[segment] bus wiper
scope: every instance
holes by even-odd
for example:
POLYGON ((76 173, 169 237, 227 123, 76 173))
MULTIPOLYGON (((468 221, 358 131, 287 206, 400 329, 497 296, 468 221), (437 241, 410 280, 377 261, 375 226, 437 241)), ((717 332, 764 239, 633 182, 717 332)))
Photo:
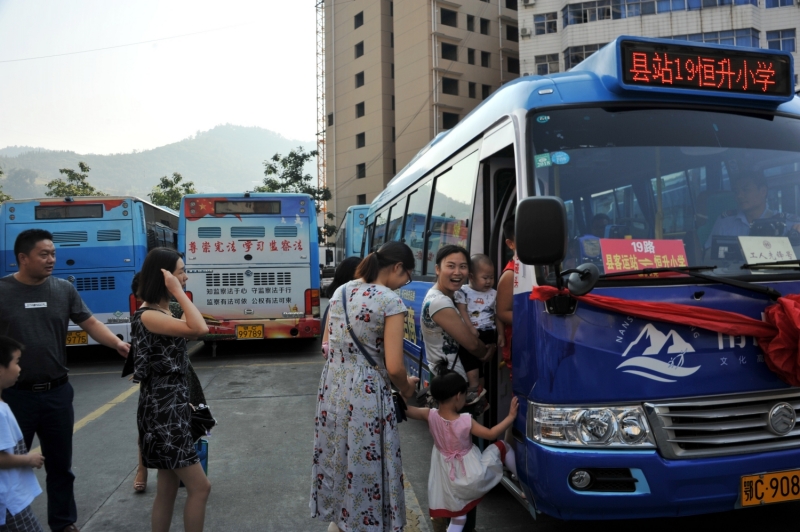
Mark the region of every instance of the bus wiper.
POLYGON ((741 269, 771 269, 771 267, 782 266, 791 266, 791 268, 780 268, 783 269, 800 269, 800 261, 796 260, 785 260, 783 261, 769 262, 765 262, 750 264, 745 264, 741 266, 741 269))
POLYGON ((699 271, 716 269, 716 266, 693 266, 691 267, 678 267, 648 268, 626 272, 619 272, 601 275, 601 279, 605 278, 620 277, 641 274, 647 274, 667 272, 683 273, 689 276, 705 280, 716 283, 723 284, 740 288, 767 295, 774 301, 783 295, 775 289, 750 282, 737 280, 719 276, 711 276, 699 273, 699 271))

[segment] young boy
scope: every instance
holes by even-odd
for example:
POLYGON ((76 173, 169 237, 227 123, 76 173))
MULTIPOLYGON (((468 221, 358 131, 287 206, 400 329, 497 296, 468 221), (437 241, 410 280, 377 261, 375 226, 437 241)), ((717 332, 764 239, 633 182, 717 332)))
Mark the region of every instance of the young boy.
MULTIPOLYGON (((20 428, 8 405, 0 399, 0 532, 44 532, 30 506, 34 498, 43 492, 31 468, 41 468, 45 458, 39 453, 27 453, 20 428)), ((0 392, 14 385, 19 377, 20 371, 19 361, 23 347, 18 341, 0 335, 0 392)))
MULTIPOLYGON (((499 347, 503 345, 503 324, 496 318, 495 305, 497 292, 493 289, 494 279, 494 264, 488 256, 481 254, 471 256, 471 271, 469 275, 469 283, 456 292, 454 296, 456 306, 463 320, 468 326, 473 334, 479 337, 482 342, 487 345, 498 343, 499 347)), ((485 394, 485 390, 481 390, 479 380, 482 375, 482 364, 487 359, 479 360, 477 367, 466 372, 469 386, 466 400, 468 405, 476 402, 485 394)), ((461 347, 458 355, 461 359, 463 365, 464 357, 475 357, 461 347)))

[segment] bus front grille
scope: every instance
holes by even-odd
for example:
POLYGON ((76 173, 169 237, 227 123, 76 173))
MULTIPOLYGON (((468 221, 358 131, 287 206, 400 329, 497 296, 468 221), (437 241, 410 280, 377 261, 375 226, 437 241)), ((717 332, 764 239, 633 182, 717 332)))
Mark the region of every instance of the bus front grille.
POLYGON ((779 435, 780 420, 770 420, 771 414, 777 405, 784 403, 792 407, 784 409, 784 414, 793 408, 796 420, 800 412, 800 392, 794 391, 753 394, 671 402, 646 404, 646 409, 660 453, 667 459, 682 459, 751 453, 788 449, 800 447, 800 427, 789 422, 791 429, 784 435, 779 435))
POLYGON ((105 276, 103 277, 85 277, 75 278, 74 284, 77 291, 115 290, 115 278, 111 276, 105 276))
POLYGON ((255 272, 253 275, 253 286, 287 286, 291 285, 291 272, 255 272))

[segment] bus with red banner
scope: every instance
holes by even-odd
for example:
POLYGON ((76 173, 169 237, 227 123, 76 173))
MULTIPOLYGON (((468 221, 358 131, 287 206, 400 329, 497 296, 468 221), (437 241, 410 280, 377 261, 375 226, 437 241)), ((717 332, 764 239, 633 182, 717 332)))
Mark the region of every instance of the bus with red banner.
POLYGON ((310 195, 282 193, 243 193, 239 194, 194 194, 185 196, 181 202, 179 222, 179 248, 184 254, 188 274, 187 291, 191 293, 194 303, 205 317, 209 327, 208 340, 244 340, 282 338, 317 338, 320 333, 319 291, 320 285, 319 252, 315 205, 310 195))
POLYGON ((521 404, 508 442, 516 449, 518 477, 507 474, 502 482, 532 514, 579 520, 667 517, 724 511, 800 500, 800 352, 800 258, 800 111, 791 52, 621 35, 566 73, 523 77, 505 84, 450 130, 439 134, 386 186, 369 207, 365 252, 386 239, 404 241, 418 252, 411 283, 398 290, 408 309, 404 343, 406 368, 426 383, 430 378, 420 324, 426 294, 436 280, 434 257, 443 244, 459 244, 493 259, 498 279, 505 265, 512 273, 506 299, 514 309, 509 357, 486 364, 485 384, 490 408, 477 419, 490 427, 506 416, 513 395, 521 404), (514 229, 513 250, 507 246, 502 226, 514 229))
MULTIPOLYGON (((137 308, 135 296, 130 292, 133 275, 140 270, 148 251, 156 247, 177 248, 178 217, 176 211, 130 196, 112 196, 84 197, 68 197, 10 200, 0 205, 0 232, 3 244, 0 276, 10 275, 19 270, 13 249, 16 238, 22 231, 33 228, 44 229, 52 233, 56 252, 56 262, 53 272, 54 276, 66 279, 72 283, 96 318, 105 323, 112 332, 125 341, 130 341, 130 319, 137 308)), ((79 346, 97 343, 75 324, 70 323, 67 336, 67 346, 79 346)))

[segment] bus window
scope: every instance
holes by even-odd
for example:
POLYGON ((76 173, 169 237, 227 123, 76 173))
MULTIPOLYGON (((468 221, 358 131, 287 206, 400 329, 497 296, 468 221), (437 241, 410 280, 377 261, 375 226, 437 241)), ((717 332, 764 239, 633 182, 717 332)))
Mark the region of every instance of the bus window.
POLYGON ((394 204, 391 209, 389 223, 386 237, 386 241, 399 241, 401 237, 402 225, 405 213, 406 201, 401 201, 394 204))
POLYGON ((420 275, 423 273, 424 243, 425 223, 429 205, 432 188, 432 181, 428 181, 409 196, 405 228, 404 233, 405 243, 411 248, 414 253, 415 259, 415 266, 414 273, 420 275))
POLYGON ((472 213, 473 195, 477 172, 478 151, 463 159, 450 170, 437 178, 434 194, 429 231, 427 251, 427 266, 426 273, 432 275, 435 271, 435 255, 441 247, 450 244, 466 247, 469 228, 469 220, 472 213))
POLYGON ((385 211, 377 215, 372 240, 371 251, 377 251, 385 241, 385 237, 387 220, 387 212, 385 211))

